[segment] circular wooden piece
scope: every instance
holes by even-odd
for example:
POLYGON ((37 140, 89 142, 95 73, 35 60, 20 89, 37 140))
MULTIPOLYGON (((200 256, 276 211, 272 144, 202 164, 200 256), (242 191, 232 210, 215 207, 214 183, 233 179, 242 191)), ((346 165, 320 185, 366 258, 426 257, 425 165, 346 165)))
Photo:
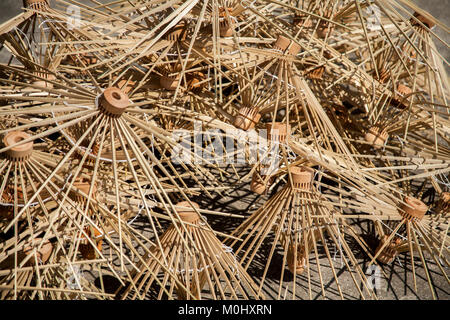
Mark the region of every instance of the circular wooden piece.
POLYGON ((220 7, 219 10, 219 18, 220 16, 219 24, 219 28, 220 36, 223 37, 231 37, 233 33, 234 22, 233 21, 231 13, 232 13, 233 9, 228 7, 226 8, 220 7), (231 21, 231 26, 229 23, 226 16, 226 12, 227 10, 231 21))
POLYGON ((186 36, 186 31, 185 33, 186 26, 186 22, 183 20, 182 20, 172 28, 167 34, 167 40, 172 41, 185 40, 186 36))
POLYGON ((266 123, 267 136, 267 140, 268 139, 275 142, 276 141, 281 143, 285 142, 286 138, 287 135, 290 134, 290 125, 280 122, 276 122, 272 123, 266 123))
POLYGON ((382 147, 385 143, 388 136, 388 135, 385 129, 381 130, 379 127, 375 126, 370 128, 369 129, 365 135, 365 140, 369 143, 373 145, 374 145, 374 147, 378 148, 382 147))
POLYGON ((191 204, 187 201, 183 201, 176 204, 175 208, 182 221, 190 223, 193 223, 199 220, 200 218, 198 214, 192 207, 193 206, 198 209, 200 208, 198 204, 194 202, 191 201, 192 204, 191 206, 191 204), (179 208, 181 207, 187 207, 185 208, 179 208))
MULTIPOLYGON (((51 241, 46 240, 42 245, 40 249, 37 253, 37 257, 43 264, 47 262, 51 254, 53 249, 53 245, 49 242, 51 241)), ((23 252, 27 255, 32 254, 33 252, 33 248, 38 247, 42 240, 42 238, 35 238, 29 243, 24 247, 23 252)), ((34 260, 32 257, 28 262, 29 265, 34 265, 34 260)))
POLYGON ((397 93, 403 97, 410 95, 412 93, 412 89, 402 84, 399 84, 397 87, 397 93))
POLYGON ((25 0, 25 3, 26 7, 31 8, 36 10, 46 8, 48 8, 49 4, 48 0, 25 0))
POLYGON ((32 4, 39 3, 48 3, 48 0, 25 0, 25 3, 27 6, 32 4))
POLYGON ((386 82, 388 79, 390 75, 389 71, 387 70, 383 67, 382 66, 381 70, 379 70, 378 76, 378 80, 382 83, 386 83, 386 82))
MULTIPOLYGON (((6 151, 7 156, 12 160, 19 161, 23 161, 29 158, 32 153, 33 147, 33 141, 31 141, 26 143, 12 148, 6 151)), ((22 131, 11 131, 4 136, 3 141, 5 147, 11 146, 23 140, 30 138, 30 135, 22 131)))
MULTIPOLYGON (((96 258, 96 252, 95 248, 91 245, 84 234, 82 234, 81 237, 81 242, 79 246, 79 250, 84 259, 88 260, 92 260, 96 258)), ((97 249, 101 252, 102 250, 103 236, 102 232, 101 232, 95 227, 91 228, 87 227, 84 230, 86 233, 96 245, 97 249), (93 228, 93 236, 91 231, 93 228)))
POLYGON ((423 202, 416 198, 408 196, 405 196, 404 201, 406 204, 401 203, 400 210, 401 208, 400 213, 403 217, 409 221, 418 221, 422 220, 428 209, 428 208, 423 202))
MULTIPOLYGON (((402 243, 401 239, 397 238, 398 239, 392 239, 390 243, 383 248, 382 252, 378 254, 377 260, 382 263, 385 264, 389 264, 394 260, 398 253, 395 247, 402 243)), ((379 244, 376 250, 377 255, 381 248, 386 242, 389 237, 388 235, 384 235, 379 244)))
POLYGON ((288 47, 292 42, 292 44, 287 52, 291 55, 297 55, 299 52, 301 48, 298 44, 285 37, 281 35, 280 34, 275 42, 274 41, 273 47, 274 49, 279 50, 283 52, 285 52, 288 47))
POLYGON ((234 122, 234 126, 241 129, 245 131, 253 129, 255 126, 259 121, 261 117, 261 114, 259 114, 259 110, 258 108, 250 107, 243 107, 239 110, 239 114, 235 117, 234 122))
POLYGON ((318 239, 321 239, 322 236, 325 236, 325 231, 322 231, 322 235, 319 228, 315 228, 312 230, 310 229, 303 234, 307 239, 302 239, 295 245, 292 238, 287 253, 287 261, 289 270, 294 274, 294 270, 297 275, 302 274, 305 269, 307 265, 306 260, 314 249, 314 243, 317 243, 318 239), (294 260, 295 251, 297 251, 297 256, 296 267, 295 264, 295 258, 294 260), (314 239, 312 238, 314 234, 314 239), (307 247, 305 246, 307 242, 307 247))
POLYGON ((311 168, 303 166, 294 166, 290 168, 290 169, 292 177, 292 182, 294 186, 294 188, 304 190, 310 190, 312 186, 312 182, 314 177, 314 170, 311 168))
POLYGON ((261 195, 266 194, 270 186, 272 185, 273 181, 273 176, 268 179, 266 185, 264 182, 266 178, 266 177, 261 174, 259 174, 255 172, 252 177, 252 180, 250 186, 251 191, 261 195))
MULTIPOLYGON (((433 22, 429 19, 419 13, 415 12, 414 15, 417 19, 418 20, 430 29, 435 26, 435 23, 433 22)), ((412 18, 411 17, 411 22, 413 25, 417 25, 421 26, 417 21, 412 18)))
MULTIPOLYGON (((36 79, 33 80, 32 84, 38 86, 48 88, 53 88, 53 84, 44 80, 36 78, 36 79)), ((43 72, 33 72, 33 74, 37 77, 43 78, 48 80, 50 81, 54 81, 56 80, 56 76, 52 74, 50 74, 43 72)))
POLYGON ((442 192, 438 201, 437 209, 436 212, 440 214, 446 214, 450 213, 450 192, 442 192))
POLYGON ((187 89, 195 93, 199 92, 205 87, 206 83, 204 82, 200 84, 200 82, 204 81, 207 77, 201 72, 194 72, 187 75, 187 89))
POLYGON ((320 38, 324 39, 327 35, 332 33, 334 29, 334 25, 331 25, 327 23, 326 25, 319 25, 318 29, 317 30, 317 34, 320 38))
MULTIPOLYGON (((321 19, 319 23, 319 25, 317 29, 317 34, 320 38, 324 38, 328 35, 332 33, 335 27, 335 24, 331 23, 328 21, 321 19)), ((326 19, 331 20, 332 14, 332 9, 328 9, 323 13, 323 18, 328 18, 326 19)))
POLYGON ((102 110, 108 115, 114 117, 119 117, 126 109, 130 104, 128 96, 121 90, 115 87, 111 87, 106 89, 105 89, 99 99, 99 104, 102 110))
POLYGON ((402 84, 398 84, 396 91, 392 100, 393 101, 393 105, 399 108, 403 109, 409 107, 409 102, 408 98, 412 91, 409 87, 402 84))
POLYGON ((223 20, 219 22, 219 28, 220 36, 223 37, 231 37, 233 33, 233 29, 231 25, 229 24, 227 20, 223 20))
POLYGON ((160 78, 160 84, 163 88, 167 90, 172 91, 176 90, 177 87, 180 80, 180 74, 175 74, 177 75, 170 76, 166 75, 162 75, 160 78))
POLYGON ((287 254, 286 258, 289 270, 292 274, 300 275, 305 271, 306 265, 306 258, 304 254, 300 248, 299 247, 297 251, 296 264, 295 263, 295 249, 293 246, 288 248, 287 254))
POLYGON ((294 16, 293 20, 293 24, 298 27, 301 28, 309 29, 310 28, 313 26, 312 22, 312 18, 307 19, 309 15, 301 13, 296 13, 294 16))

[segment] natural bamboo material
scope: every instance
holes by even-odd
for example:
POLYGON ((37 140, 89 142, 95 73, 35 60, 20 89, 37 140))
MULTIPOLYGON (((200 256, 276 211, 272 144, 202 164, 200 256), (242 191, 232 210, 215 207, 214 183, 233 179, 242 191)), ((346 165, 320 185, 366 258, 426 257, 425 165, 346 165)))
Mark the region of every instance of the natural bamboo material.
MULTIPOLYGON (((260 291, 263 286, 268 269, 271 264, 275 248, 278 243, 283 247, 283 268, 287 266, 294 276, 304 274, 305 269, 308 269, 308 279, 310 275, 310 269, 316 264, 311 260, 312 256, 316 256, 317 269, 320 275, 320 266, 317 259, 319 243, 323 247, 327 254, 331 266, 334 271, 333 262, 328 255, 329 251, 325 235, 329 235, 331 241, 345 241, 339 224, 333 223, 332 210, 329 206, 320 203, 321 195, 313 186, 314 170, 308 167, 300 166, 290 166, 288 173, 290 178, 285 187, 267 201, 261 208, 256 211, 235 230, 233 234, 243 239, 242 244, 234 240, 233 245, 237 246, 236 252, 240 255, 245 268, 250 266, 261 247, 263 242, 271 231, 276 236, 271 242, 271 248, 269 256, 265 258, 264 271, 260 286, 260 291)), ((277 298, 281 299, 281 292, 288 288, 289 284, 284 285, 282 270, 277 298)), ((345 260, 356 261, 348 246, 344 244, 345 260)), ((353 264, 362 281, 366 278, 357 265, 353 264)), ((296 286, 292 287, 292 298, 296 297, 296 286)), ((371 290, 365 287, 368 296, 374 295, 371 290)), ((347 270, 351 272, 352 268, 346 261, 347 270)), ((311 288, 309 284, 308 292, 311 296, 311 288)), ((325 292, 322 286, 322 295, 326 296, 325 292)), ((356 286, 358 286, 356 279, 353 279, 356 286)), ((361 289, 360 294, 365 295, 361 289)))
POLYGON ((403 217, 409 221, 421 221, 423 217, 426 213, 428 209, 428 207, 421 201, 415 198, 408 196, 404 198, 404 204, 402 204, 401 208, 400 213, 403 217))
POLYGON ((383 147, 388 137, 388 135, 385 129, 379 129, 381 128, 375 126, 370 128, 369 129, 365 135, 365 139, 368 143, 372 144, 376 147, 378 148, 383 147))
MULTIPOLYGON (((145 262, 151 267, 146 271, 136 273, 133 277, 133 284, 127 288, 122 297, 126 299, 129 295, 135 297, 140 296, 140 291, 146 292, 150 291, 157 275, 161 271, 161 267, 155 264, 155 259, 162 259, 168 263, 167 267, 176 274, 183 286, 179 286, 165 274, 164 283, 170 288, 170 292, 175 289, 178 299, 202 299, 204 286, 208 287, 213 299, 236 299, 238 296, 245 299, 252 298, 256 299, 264 297, 257 293, 257 288, 247 273, 237 261, 230 248, 225 246, 209 231, 204 229, 205 223, 198 213, 199 205, 193 202, 183 201, 175 205, 180 221, 175 223, 186 224, 181 236, 184 240, 192 239, 191 249, 198 248, 193 256, 189 255, 184 248, 180 236, 176 231, 174 224, 170 225, 161 237, 161 244, 164 249, 161 253, 156 247, 152 251, 152 257, 145 262)), ((160 288, 157 292, 159 298, 162 297, 163 292, 160 288)))
POLYGON ((394 240, 387 244, 385 244, 388 238, 389 238, 386 234, 380 242, 376 250, 376 254, 379 254, 377 260, 384 264, 388 264, 392 263, 397 256, 398 253, 396 249, 402 242, 401 239, 398 238, 394 240), (384 245, 384 249, 380 252, 380 250, 384 245))
POLYGON ((438 202, 437 208, 436 211, 441 214, 445 215, 450 213, 450 193, 448 192, 442 192, 440 196, 438 202))
POLYGON ((107 115, 113 117, 120 117, 126 109, 129 106, 130 102, 127 95, 122 91, 117 88, 112 87, 105 89, 99 99, 99 106, 102 111, 107 115))
MULTIPOLYGON (((36 244, 39 244, 40 249, 38 250, 36 254, 37 256, 37 260, 41 263, 45 264, 48 260, 51 254, 53 249, 53 245, 47 240, 48 241, 44 241, 41 245, 42 239, 40 238, 35 238, 32 243, 30 243, 26 246, 24 247, 23 251, 25 255, 29 255, 33 254, 33 249, 35 249, 36 244)), ((33 264, 30 260, 29 265, 33 265, 33 264)))
POLYGON ((27 160, 30 156, 33 150, 33 142, 31 141, 27 143, 17 146, 13 146, 23 140, 31 138, 28 134, 22 131, 11 131, 5 135, 3 139, 3 143, 4 147, 11 147, 6 153, 8 158, 14 161, 22 161, 27 160))
POLYGON ((261 117, 261 114, 259 114, 259 109, 254 107, 253 108, 247 107, 243 107, 239 110, 239 114, 235 117, 234 124, 236 127, 241 129, 245 131, 252 130, 259 121, 261 117))

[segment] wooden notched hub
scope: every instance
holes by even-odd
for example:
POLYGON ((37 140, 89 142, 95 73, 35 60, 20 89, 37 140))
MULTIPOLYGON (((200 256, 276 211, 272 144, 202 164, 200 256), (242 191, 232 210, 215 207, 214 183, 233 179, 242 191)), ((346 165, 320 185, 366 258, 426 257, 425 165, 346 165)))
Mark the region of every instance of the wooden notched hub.
POLYGON ((14 146, 15 144, 19 143, 24 140, 31 138, 31 136, 26 133, 22 131, 11 131, 4 136, 3 141, 5 147, 15 146, 6 151, 6 154, 8 158, 14 161, 24 161, 28 159, 31 155, 33 151, 33 141, 28 142, 20 145, 14 146))
POLYGON ((128 97, 124 92, 119 89, 114 87, 111 87, 104 90, 99 99, 99 107, 106 115, 117 118, 121 116, 126 109, 130 105, 130 101, 128 97))

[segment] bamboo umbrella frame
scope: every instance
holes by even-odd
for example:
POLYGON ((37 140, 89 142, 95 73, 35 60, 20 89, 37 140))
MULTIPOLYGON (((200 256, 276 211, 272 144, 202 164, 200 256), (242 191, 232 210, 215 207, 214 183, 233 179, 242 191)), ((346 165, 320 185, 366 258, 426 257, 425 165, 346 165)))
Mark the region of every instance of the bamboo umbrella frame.
MULTIPOLYGON (((124 108, 122 105, 115 104, 114 106, 103 103, 101 107, 96 108, 104 108, 105 104, 107 110, 103 109, 101 111, 106 113, 101 116, 103 118, 108 117, 108 119, 102 121, 104 126, 102 138, 100 142, 100 145, 95 155, 95 161, 90 161, 89 165, 86 161, 86 166, 84 163, 88 156, 88 152, 84 149, 77 148, 90 132, 94 126, 100 122, 100 118, 89 123, 87 130, 82 133, 81 135, 76 137, 77 139, 69 149, 68 147, 68 152, 62 158, 56 167, 54 171, 50 172, 50 177, 54 177, 56 175, 57 169, 67 163, 67 160, 72 160, 69 156, 77 151, 82 158, 78 166, 74 171, 73 179, 71 178, 70 186, 74 183, 79 176, 77 175, 89 166, 91 170, 93 169, 92 181, 95 181, 97 177, 97 171, 98 173, 100 159, 103 148, 103 144, 107 129, 106 124, 109 123, 116 122, 117 118, 113 112, 122 112, 124 108), (107 112, 108 116, 105 116, 107 112)), ((137 189, 138 191, 134 194, 139 194, 143 200, 147 213, 151 212, 151 208, 146 200, 142 186, 147 185, 153 185, 150 179, 147 178, 151 176, 151 174, 145 166, 143 170, 142 169, 138 170, 131 166, 131 161, 136 161, 136 159, 131 160, 131 159, 127 151, 125 149, 124 153, 127 158, 129 165, 130 163, 129 170, 131 171, 131 175, 138 179, 137 182, 137 189), (144 181, 139 182, 138 173, 147 177, 144 181)), ((117 163, 116 150, 114 147, 114 142, 111 142, 112 158, 106 158, 106 160, 112 162, 113 169, 117 173, 119 170, 117 163)), ((116 174, 113 185, 115 185, 116 196, 116 200, 115 205, 120 213, 120 201, 117 200, 118 193, 121 183, 116 174)), ((35 113, 40 115, 45 109, 40 105, 33 107, 26 107, 26 113, 31 114, 35 113)), ((67 116, 67 107, 65 110, 63 107, 62 112, 63 116, 52 116, 49 122, 58 123, 58 119, 63 121, 67 118, 70 119, 70 113, 68 118, 67 116), (55 119, 52 121, 51 119, 55 119)), ((43 137, 55 131, 55 128, 41 132, 36 136, 32 137, 28 137, 22 141, 29 142, 35 139, 39 136, 43 137), (25 141, 27 139, 30 141, 25 141)), ((176 184, 174 179, 170 175, 168 179, 175 183, 173 186, 167 185, 168 192, 179 191, 183 192, 176 184)), ((87 146, 87 150, 93 150, 93 143, 98 135, 100 131, 98 127, 92 136, 89 145, 87 146)), ((119 90, 112 88, 111 98, 115 98, 114 93, 116 93, 120 99, 125 94, 119 90)), ((65 125, 73 130, 77 123, 81 123, 85 119, 89 117, 82 116, 79 122, 69 121, 69 125, 72 124, 72 127, 65 125)), ((91 189, 94 190, 94 182, 92 182, 91 188, 87 194, 88 202, 93 201, 92 197, 92 193, 91 189)), ((44 189, 50 183, 51 185, 51 181, 48 177, 42 184, 38 189, 44 189)), ((169 201, 170 204, 171 200, 168 197, 167 193, 164 189, 160 190, 155 193, 164 194, 161 198, 163 197, 169 201)), ((158 185, 161 189, 163 186, 159 181, 157 177, 153 175, 153 184, 154 186, 158 185)), ((116 135, 119 136, 119 141, 118 145, 124 146, 123 142, 125 138, 121 138, 121 134, 127 134, 123 131, 122 131, 116 135)), ((63 103, 69 101, 66 99, 59 98, 59 102, 56 98, 56 105, 61 104, 65 106, 63 103)), ((54 109, 53 110, 51 105, 49 112, 53 114, 58 113, 58 108, 54 109)), ((70 191, 71 186, 62 199, 62 204, 66 201, 68 192, 70 191)), ((119 233, 122 237, 121 229, 121 222, 120 218, 118 221, 119 233)), ((24 126, 28 128, 35 126, 36 122, 34 123, 29 123, 24 126)), ((86 104, 84 103, 86 102, 85 98, 82 100, 77 100, 76 103, 86 104)), ((57 131, 61 133, 63 125, 61 127, 57 127, 57 131)), ((56 210, 56 215, 61 209, 65 206, 60 206, 60 208, 56 210)), ((90 104, 95 108, 95 101, 91 101, 90 104)), ((2 132, 11 132, 11 129, 6 129, 2 132)), ((145 146, 146 150, 143 152, 152 152, 145 146)), ((129 103, 128 98, 125 102, 126 107, 129 103)), ((155 134, 161 135, 161 129, 155 134)), ((163 203, 163 207, 167 209, 167 205, 163 203)), ((17 220, 20 214, 19 212, 15 219, 17 220)), ((6 146, 4 149, 10 148, 12 146, 6 146)), ((94 112, 93 116, 99 113, 100 112, 94 112)), ((78 115, 75 115, 72 119, 77 118, 78 115)), ((123 262, 123 254, 121 254, 121 259, 123 262)), ((136 148, 135 143, 131 148, 136 148)), ((144 128, 143 124, 138 124, 143 128, 144 128)), ((31 201, 30 199, 27 204, 30 205, 31 201)), ((45 103, 47 98, 43 98, 45 103)), ((118 124, 116 128, 121 128, 118 124)), ((148 166, 146 162, 142 162, 147 166, 148 166)), ((29 198, 37 197, 35 195, 29 198)), ((4 113, 8 113, 7 109, 4 113)), ((22 207, 22 215, 24 209, 22 207)), ((41 123, 38 123, 38 128, 41 123)), ((116 131, 113 131, 113 136, 116 131)), ((141 140, 141 144, 144 145, 144 144, 141 140)), ((83 228, 81 225, 81 227, 77 226, 79 228, 83 228)), ((88 208, 89 204, 85 207, 88 208)), ((78 96, 79 99, 82 96, 78 96)), ((81 108, 85 110, 87 108, 81 108)), ((17 142, 13 147, 17 145, 17 142)), ((142 157, 142 155, 138 155, 138 156, 142 157)), ((87 209, 83 210, 86 212, 87 209)), ((63 93, 64 95, 68 93, 63 93)), ((139 163, 139 158, 137 160, 139 163)), ((122 247, 122 244, 119 245, 122 247)), ((129 148, 125 148, 129 150, 129 148)))
MULTIPOLYGON (((270 252, 267 258, 263 275, 260 281, 260 289, 261 291, 278 242, 283 254, 283 258, 279 289, 277 299, 282 298, 283 289, 285 290, 283 281, 284 267, 288 266, 295 277, 307 270, 308 294, 312 296, 310 270, 313 266, 314 255, 319 276, 322 295, 325 299, 326 294, 320 268, 318 246, 322 247, 325 251, 336 282, 340 297, 344 298, 330 253, 327 237, 338 246, 342 245, 341 252, 347 269, 351 274, 354 284, 362 298, 375 298, 375 294, 366 285, 366 278, 345 239, 342 222, 334 219, 334 211, 330 205, 324 204, 320 201, 322 196, 312 185, 314 176, 314 170, 306 167, 291 167, 289 171, 289 181, 284 188, 272 197, 267 202, 240 225, 233 233, 244 239, 241 243, 237 244, 236 252, 247 269, 252 262, 266 237, 271 232, 275 235, 273 239, 270 252), (365 289, 359 289, 360 281, 365 289)), ((292 289, 292 299, 295 299, 297 289, 294 281, 292 289)), ((236 245, 236 241, 231 244, 236 245)))
MULTIPOLYGON (((447 257, 448 227, 448 214, 444 209, 444 194, 436 207, 436 213, 424 215, 428 207, 417 199, 417 195, 399 194, 389 199, 378 196, 374 203, 370 204, 372 197, 366 192, 372 189, 382 193, 384 188, 388 187, 392 193, 397 193, 395 183, 401 183, 402 190, 409 190, 403 186, 405 182, 416 181, 420 178, 434 176, 430 171, 418 164, 423 158, 416 158, 414 168, 422 168, 423 173, 415 174, 408 174, 404 172, 401 178, 391 180, 392 172, 388 176, 388 180, 382 181, 386 178, 379 175, 374 176, 369 173, 371 181, 378 181, 370 187, 361 188, 363 181, 356 183, 356 179, 352 179, 355 184, 351 189, 352 193, 346 194, 357 201, 349 199, 345 200, 345 192, 340 191, 339 201, 348 203, 344 206, 355 206, 359 212, 366 212, 373 216, 372 220, 376 226, 375 230, 381 242, 372 256, 370 264, 377 258, 383 263, 390 263, 400 252, 408 252, 414 265, 414 255, 418 253, 421 259, 427 281, 431 291, 432 297, 436 297, 424 256, 425 252, 435 262, 445 279, 448 279, 443 265, 448 265, 447 257), (420 216, 416 219, 407 212, 415 212, 412 203, 421 208, 420 216), (415 233, 414 235, 411 230, 421 230, 415 233)), ((318 161, 319 155, 314 157, 308 156, 308 160, 327 168, 334 173, 338 172, 335 168, 331 170, 331 158, 337 159, 336 154, 323 161, 318 161)), ((388 170, 408 172, 408 166, 397 166, 385 167, 388 170)), ((382 170, 382 166, 373 168, 361 169, 361 176, 365 176, 367 172, 376 172, 382 170)), ((448 162, 440 160, 435 160, 436 165, 444 167, 443 172, 448 172, 448 162)), ((402 160, 407 162, 407 158, 388 156, 377 156, 389 160, 402 160)), ((298 144, 295 142, 294 150, 300 154, 304 154, 298 144)), ((412 272, 414 281, 416 283, 417 263, 412 272)), ((409 165, 410 170, 414 165, 409 165)), ((343 177, 347 174, 339 174, 343 177)), ((417 284, 415 284, 415 290, 417 290, 417 284)))
MULTIPOLYGON (((187 240, 186 231, 191 236, 198 249, 194 255, 190 255, 184 248, 182 241, 173 224, 171 224, 161 237, 161 241, 164 251, 159 253, 157 248, 150 249, 154 252, 155 257, 147 261, 153 273, 145 271, 134 273, 132 283, 125 291, 122 296, 123 299, 133 299, 137 297, 143 298, 147 292, 152 291, 152 285, 157 274, 163 270, 156 264, 154 259, 162 259, 159 255, 166 255, 167 267, 175 272, 186 288, 181 288, 165 274, 163 280, 163 285, 169 288, 169 293, 176 292, 178 299, 190 299, 189 294, 198 299, 205 299, 204 286, 210 289, 206 291, 214 299, 243 299, 254 298, 259 299, 265 297, 257 292, 257 286, 239 263, 233 253, 232 249, 226 246, 212 233, 204 227, 206 223, 202 222, 199 215, 192 209, 198 205, 194 202, 192 207, 188 202, 184 201, 175 205, 182 220, 186 225, 186 230, 181 235, 187 240)), ((162 289, 157 290, 158 300, 164 295, 162 289)))
POLYGON ((37 76, 54 80, 54 76, 51 72, 57 70, 62 58, 57 55, 65 49, 63 47, 53 43, 62 38, 70 38, 70 30, 71 26, 67 24, 69 20, 67 15, 63 15, 58 19, 53 19, 46 15, 54 13, 54 11, 47 0, 26 0, 24 3, 24 9, 22 13, 6 22, 0 26, 1 41, 3 45, 3 52, 9 51, 8 64, 19 62, 30 72, 34 72, 37 76))

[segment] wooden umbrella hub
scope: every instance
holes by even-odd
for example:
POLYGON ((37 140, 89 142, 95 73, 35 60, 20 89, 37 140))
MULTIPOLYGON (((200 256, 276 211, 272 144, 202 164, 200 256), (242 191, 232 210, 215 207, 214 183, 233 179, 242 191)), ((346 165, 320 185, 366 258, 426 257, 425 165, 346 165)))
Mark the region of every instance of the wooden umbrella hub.
MULTIPOLYGON (((42 245, 39 250, 36 253, 39 262, 43 264, 45 264, 48 260, 52 252, 53 248, 53 246, 49 240, 46 240, 42 245)), ((24 247, 23 252, 27 255, 33 254, 33 249, 38 247, 41 242, 42 242, 42 238, 36 238, 30 242, 24 247)), ((34 260, 32 256, 29 261, 26 263, 29 265, 34 265, 34 260)))
POLYGON ((308 78, 314 80, 321 80, 325 71, 325 66, 320 66, 318 67, 317 67, 308 72, 307 75, 308 78))
POLYGON ((397 87, 397 93, 402 97, 404 97, 411 94, 412 92, 412 90, 408 87, 404 85, 400 84, 397 87))
POLYGON ((78 53, 80 54, 75 54, 69 55, 63 60, 65 64, 66 63, 71 65, 78 66, 79 62, 87 66, 98 63, 98 58, 93 55, 91 55, 84 53, 78 53))
POLYGON ((408 97, 408 96, 412 94, 412 89, 402 84, 399 84, 396 89, 396 92, 392 100, 393 100, 393 105, 401 109, 403 109, 407 108, 409 104, 408 97))
POLYGON ((107 115, 113 117, 120 117, 129 105, 130 103, 128 95, 121 90, 115 87, 111 87, 106 89, 105 89, 99 99, 99 106, 102 111, 107 115))
POLYGON ((305 271, 306 265, 306 257, 305 253, 304 248, 298 248, 297 251, 297 255, 295 260, 295 247, 294 249, 292 245, 288 250, 286 258, 287 260, 288 267, 291 273, 293 274, 300 275, 305 271), (296 265, 295 263, 296 260, 296 265))
POLYGON ((45 80, 43 80, 46 79, 50 81, 54 81, 56 80, 56 76, 55 75, 44 72, 40 72, 36 71, 37 72, 33 72, 33 76, 34 75, 39 78, 34 79, 32 83, 32 84, 37 86, 49 88, 53 88, 53 84, 45 80), (45 78, 43 79, 39 79, 41 78, 45 78))
POLYGON ((404 204, 402 203, 400 207, 401 210, 399 211, 401 216, 402 216, 409 221, 415 221, 417 222, 422 220, 428 209, 428 208, 423 202, 416 198, 408 196, 405 196, 404 200, 404 204))
MULTIPOLYGON (((29 142, 13 147, 5 152, 8 158, 14 161, 23 161, 27 160, 31 156, 33 149, 33 141, 29 141, 29 142)), ((19 142, 30 138, 30 135, 22 131, 11 131, 5 135, 3 139, 3 143, 5 147, 9 147, 14 145, 19 142)))
MULTIPOLYGON (((325 65, 320 65, 307 72, 306 76, 310 79, 315 80, 321 80, 323 79, 323 75, 325 71, 326 70, 325 65)), ((326 49, 323 53, 323 57, 327 60, 332 58, 332 54, 327 50, 326 49)), ((316 64, 315 60, 311 63, 316 64)))
POLYGON ((290 125, 285 123, 279 122, 276 122, 272 123, 267 123, 266 125, 267 135, 267 139, 273 141, 271 142, 275 142, 284 143, 288 134, 290 134, 290 125))
MULTIPOLYGON (((95 259, 96 257, 96 252, 95 248, 91 245, 84 234, 82 234, 81 237, 81 241, 79 246, 79 250, 84 259, 89 260, 95 259)), ((100 231, 95 227, 87 227, 83 229, 85 232, 89 237, 96 245, 97 249, 101 252, 102 251, 103 237, 103 233, 100 231)))
POLYGON ((255 172, 252 177, 252 180, 250 186, 251 191, 261 195, 266 194, 269 188, 272 184, 274 180, 274 177, 269 177, 268 180, 266 176, 259 173, 255 172), (265 184, 264 181, 267 179, 267 181, 265 184))
POLYGON ((177 23, 174 27, 170 29, 166 36, 167 40, 175 42, 180 40, 182 41, 186 39, 186 24, 185 20, 181 20, 181 21, 177 23))
POLYGON ((315 229, 314 231, 309 231, 305 233, 307 238, 306 240, 308 245, 308 249, 303 241, 301 241, 295 246, 291 239, 290 245, 289 245, 286 258, 289 270, 293 274, 299 275, 303 273, 307 265, 306 261, 310 253, 313 251, 314 245, 312 234, 314 232, 315 243, 321 237, 319 229, 315 229), (295 260, 295 250, 297 255, 295 260))
POLYGON ((228 7, 226 8, 220 7, 219 10, 219 28, 220 36, 223 37, 231 37, 233 32, 234 23, 233 19, 235 18, 232 15, 233 9, 228 7), (227 18, 226 11, 228 11, 228 15, 230 16, 231 24, 229 23, 227 18))
POLYGON ((387 133, 386 129, 381 129, 381 128, 377 126, 373 126, 368 130, 364 137, 367 142, 373 145, 377 148, 383 147, 388 137, 388 133, 387 133))
MULTIPOLYGON (((73 184, 73 186, 77 188, 80 191, 87 195, 89 194, 89 190, 91 185, 91 181, 90 180, 85 178, 80 177, 78 178, 77 178, 73 184)), ((96 198, 97 190, 97 185, 94 181, 91 194, 92 194, 92 198, 94 199, 96 198)), ((75 195, 75 199, 78 200, 84 199, 84 196, 82 196, 77 193, 75 195)))
POLYGON ((196 209, 200 208, 198 204, 194 202, 191 201, 192 205, 187 201, 183 201, 176 204, 175 208, 182 221, 189 223, 194 223, 200 220, 200 217, 196 211, 192 207, 193 205, 196 209))
MULTIPOLYGON (((326 20, 321 19, 317 30, 317 34, 320 38, 324 38, 335 29, 335 25, 326 20)), ((332 11, 333 10, 329 9, 324 12, 323 18, 325 18, 329 20, 331 20, 332 15, 332 11)))
POLYGON ((243 107, 239 109, 239 114, 235 117, 234 122, 234 126, 243 130, 246 131, 253 129, 255 126, 259 121, 261 117, 261 115, 259 112, 259 108, 255 107, 243 107))
POLYGON ((447 214, 450 213, 450 192, 442 192, 438 201, 437 209, 437 213, 443 214, 447 214))
POLYGON ((176 73, 172 75, 171 76, 169 72, 163 72, 163 73, 160 77, 160 86, 167 90, 172 91, 176 90, 181 78, 181 75, 178 73, 176 73))
MULTIPOLYGON (((428 28, 430 29, 435 26, 435 23, 429 19, 417 12, 415 12, 413 16, 428 28)), ((414 18, 411 18, 410 20, 413 26, 417 26, 422 27, 414 18)))
POLYGON ((378 70, 378 76, 376 76, 376 73, 374 69, 373 73, 374 77, 376 77, 379 82, 382 83, 386 83, 389 77, 389 71, 383 67, 378 70))
POLYGON ((312 26, 312 20, 311 18, 307 19, 309 16, 309 15, 302 13, 295 13, 293 20, 293 24, 298 27, 301 28, 311 28, 312 26))
POLYGON ((226 18, 226 11, 228 11, 228 15, 232 16, 233 9, 229 7, 220 7, 219 10, 219 17, 222 18, 226 18))
POLYGON ((290 168, 292 179, 292 183, 294 188, 302 191, 307 191, 311 190, 312 186, 312 182, 314 177, 314 170, 311 168, 303 166, 294 166, 290 168))
POLYGON ((288 49, 287 53, 294 56, 298 54, 299 53, 301 49, 300 45, 299 45, 293 41, 281 35, 279 35, 277 39, 273 44, 273 48, 280 51, 284 53, 288 49))
POLYGON ((380 253, 379 252, 384 244, 386 243, 389 237, 390 236, 384 235, 379 244, 376 250, 375 254, 379 254, 377 258, 378 261, 384 264, 389 264, 394 260, 398 253, 397 249, 395 248, 402 244, 402 240, 399 238, 392 239, 390 243, 386 245, 380 253))
POLYGON ((25 6, 30 9, 39 10, 47 9, 49 7, 49 3, 48 0, 25 0, 25 6))
POLYGON ((187 75, 187 89, 195 93, 200 91, 205 87, 206 83, 202 81, 206 80, 206 76, 201 72, 194 72, 187 75), (204 83, 199 83, 202 82, 204 83))

